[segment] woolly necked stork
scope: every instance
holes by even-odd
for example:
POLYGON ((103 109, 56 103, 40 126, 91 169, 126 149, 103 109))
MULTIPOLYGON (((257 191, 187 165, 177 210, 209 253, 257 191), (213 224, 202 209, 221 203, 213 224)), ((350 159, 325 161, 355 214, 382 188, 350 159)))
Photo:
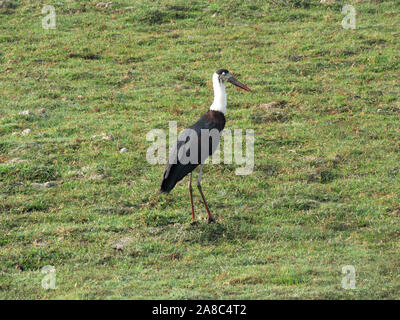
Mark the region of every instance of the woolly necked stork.
POLYGON ((175 187, 176 183, 183 179, 186 175, 190 174, 189 179, 189 193, 190 197, 193 223, 195 219, 192 189, 192 171, 200 164, 200 169, 197 181, 197 186, 201 195, 204 205, 208 215, 208 223, 215 222, 215 219, 211 213, 208 206, 201 187, 202 170, 205 160, 215 152, 218 146, 221 132, 224 128, 225 124, 225 115, 227 103, 227 99, 225 85, 227 81, 247 91, 251 91, 247 86, 236 79, 225 69, 220 69, 214 73, 212 78, 214 93, 214 100, 209 110, 194 124, 182 132, 179 136, 172 149, 162 178, 161 189, 162 192, 168 193, 175 187))

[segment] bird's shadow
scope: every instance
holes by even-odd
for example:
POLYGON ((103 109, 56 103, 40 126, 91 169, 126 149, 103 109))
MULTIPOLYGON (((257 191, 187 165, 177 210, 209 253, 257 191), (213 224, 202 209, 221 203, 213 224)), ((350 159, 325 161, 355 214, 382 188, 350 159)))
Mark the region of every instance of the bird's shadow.
POLYGON ((203 243, 206 242, 210 242, 215 243, 220 241, 226 237, 226 233, 228 229, 224 224, 217 222, 210 223, 206 222, 200 222, 198 221, 190 223, 189 228, 191 235, 193 236, 191 240, 188 241, 199 242, 203 243))
POLYGON ((259 237, 259 235, 257 231, 249 225, 244 225, 243 221, 232 219, 222 223, 222 222, 209 223, 201 221, 193 225, 192 224, 188 224, 184 227, 185 233, 183 241, 192 243, 211 244, 217 244, 223 242, 235 243, 239 241, 240 242, 255 239, 259 237))

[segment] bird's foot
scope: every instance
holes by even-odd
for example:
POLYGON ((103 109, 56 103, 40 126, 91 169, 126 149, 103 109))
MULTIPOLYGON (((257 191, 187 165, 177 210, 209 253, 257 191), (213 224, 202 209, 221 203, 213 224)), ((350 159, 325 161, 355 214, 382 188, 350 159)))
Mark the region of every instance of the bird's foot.
POLYGON ((208 223, 210 224, 211 223, 215 223, 216 221, 216 220, 211 214, 208 218, 208 223))
POLYGON ((192 221, 191 224, 192 226, 196 226, 199 225, 199 222, 197 221, 192 221))

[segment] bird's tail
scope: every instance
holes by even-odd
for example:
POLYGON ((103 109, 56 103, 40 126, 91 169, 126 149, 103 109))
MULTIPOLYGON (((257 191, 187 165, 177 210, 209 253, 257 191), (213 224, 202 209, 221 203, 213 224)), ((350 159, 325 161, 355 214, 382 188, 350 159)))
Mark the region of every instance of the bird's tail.
POLYGON ((165 171, 160 190, 165 193, 169 193, 175 186, 178 182, 182 180, 186 175, 194 170, 198 165, 199 164, 193 164, 183 165, 179 163, 175 164, 170 168, 165 171))
POLYGON ((175 184, 176 183, 171 183, 168 178, 167 179, 163 179, 163 180, 161 184, 160 191, 164 193, 168 193, 174 188, 175 184))

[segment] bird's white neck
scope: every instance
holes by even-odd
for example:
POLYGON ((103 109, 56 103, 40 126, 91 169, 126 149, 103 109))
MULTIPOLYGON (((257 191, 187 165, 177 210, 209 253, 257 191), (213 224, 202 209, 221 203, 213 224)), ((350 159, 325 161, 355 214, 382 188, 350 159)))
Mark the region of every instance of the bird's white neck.
POLYGON ((219 82, 219 77, 217 73, 214 73, 213 78, 214 99, 213 103, 210 108, 210 110, 219 111, 225 114, 226 110, 227 103, 227 99, 225 87, 225 83, 223 81, 219 82))

